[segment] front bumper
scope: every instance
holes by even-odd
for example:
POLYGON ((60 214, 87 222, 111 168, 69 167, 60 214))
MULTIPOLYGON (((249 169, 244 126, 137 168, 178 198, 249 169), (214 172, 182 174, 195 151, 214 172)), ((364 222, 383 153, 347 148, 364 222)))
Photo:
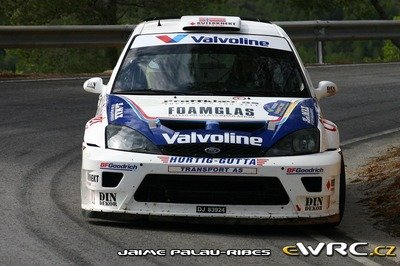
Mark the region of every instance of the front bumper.
MULTIPOLYGON (((341 161, 340 150, 328 151, 316 154, 297 156, 258 158, 219 159, 183 157, 145 154, 117 151, 83 145, 83 150, 81 184, 82 209, 89 217, 104 218, 127 214, 146 215, 161 217, 182 217, 203 219, 254 221, 272 223, 300 223, 304 224, 325 223, 333 223, 339 221, 339 196, 341 161), (233 204, 215 204, 209 201, 205 204, 193 202, 187 203, 137 201, 137 191, 145 177, 150 175, 184 175, 189 177, 198 176, 224 176, 228 179, 242 178, 275 179, 281 183, 288 198, 284 204, 241 204, 237 202, 233 204), (224 212, 199 212, 198 206, 205 207, 223 207, 224 212), (115 183, 103 180, 109 173, 121 176, 115 183), (319 189, 314 185, 306 187, 304 179, 310 179, 320 182, 319 189)), ((214 185, 211 178, 210 186, 214 185)))

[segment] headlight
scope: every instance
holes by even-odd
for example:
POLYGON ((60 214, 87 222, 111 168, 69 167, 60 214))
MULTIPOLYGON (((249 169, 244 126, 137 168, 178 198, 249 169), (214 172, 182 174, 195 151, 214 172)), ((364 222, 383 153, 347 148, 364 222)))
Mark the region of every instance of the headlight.
POLYGON ((296 155, 316 153, 319 152, 319 130, 316 128, 308 128, 310 129, 305 129, 297 131, 288 135, 279 141, 274 145, 267 151, 266 156, 279 156, 296 155))
POLYGON ((161 154, 160 150, 149 140, 144 136, 135 130, 128 127, 123 126, 111 125, 106 126, 106 142, 107 148, 126 151, 131 151, 136 152, 157 154, 161 154))

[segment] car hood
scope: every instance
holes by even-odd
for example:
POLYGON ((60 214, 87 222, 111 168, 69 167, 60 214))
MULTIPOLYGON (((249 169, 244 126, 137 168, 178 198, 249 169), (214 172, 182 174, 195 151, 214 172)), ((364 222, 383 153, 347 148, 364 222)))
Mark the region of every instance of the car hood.
POLYGON ((316 101, 311 98, 304 99, 294 98, 235 97, 229 96, 165 96, 131 95, 107 95, 107 119, 109 124, 126 126, 137 130, 157 145, 207 143, 222 143, 252 145, 268 148, 283 137, 295 131, 312 127, 317 127, 318 110, 316 101))

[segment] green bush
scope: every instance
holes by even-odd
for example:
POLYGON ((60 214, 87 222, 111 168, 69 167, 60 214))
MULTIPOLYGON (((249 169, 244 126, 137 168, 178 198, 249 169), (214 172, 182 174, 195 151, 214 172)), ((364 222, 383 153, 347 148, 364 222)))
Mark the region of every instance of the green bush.
POLYGON ((391 41, 385 41, 383 48, 382 47, 383 53, 383 61, 385 62, 400 61, 400 49, 397 47, 393 45, 391 41))

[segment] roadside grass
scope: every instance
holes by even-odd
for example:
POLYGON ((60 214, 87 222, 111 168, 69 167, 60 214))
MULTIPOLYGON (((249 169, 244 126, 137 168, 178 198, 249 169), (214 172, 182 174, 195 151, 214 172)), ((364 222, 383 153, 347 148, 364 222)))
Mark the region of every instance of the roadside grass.
POLYGON ((372 216, 377 219, 376 226, 386 231, 393 236, 400 236, 400 147, 391 147, 387 149, 386 153, 380 156, 371 158, 367 163, 358 169, 357 176, 363 181, 365 186, 364 189, 365 198, 361 202, 367 205, 371 210, 373 214, 372 216))

